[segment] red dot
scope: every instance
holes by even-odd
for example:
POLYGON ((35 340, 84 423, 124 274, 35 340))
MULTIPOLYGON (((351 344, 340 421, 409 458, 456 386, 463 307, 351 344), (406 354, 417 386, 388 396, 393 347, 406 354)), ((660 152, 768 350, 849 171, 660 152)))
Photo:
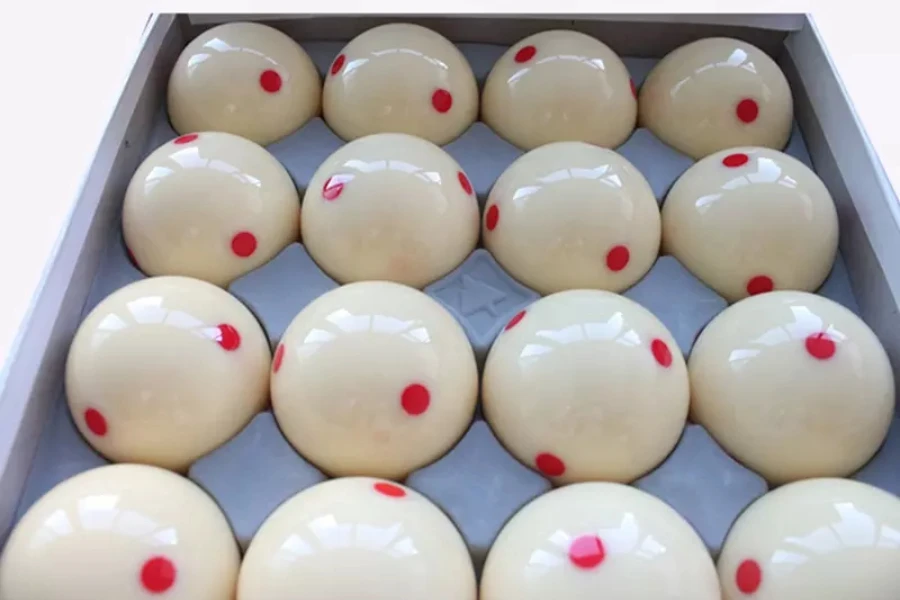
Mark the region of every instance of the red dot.
POLYGON ((732 168, 740 167, 745 164, 750 160, 747 154, 741 153, 735 153, 727 156, 722 160, 722 164, 727 167, 732 168))
POLYGON ((251 256, 255 251, 257 247, 257 239, 252 233, 244 231, 236 234, 231 241, 231 247, 234 254, 243 258, 251 256))
POLYGON ((451 109, 453 100, 451 93, 443 89, 437 89, 432 96, 432 104, 435 110, 441 113, 446 113, 451 109))
POLYGON ((521 311, 511 318, 509 322, 505 326, 504 330, 509 330, 515 326, 525 317, 526 311, 521 311))
POLYGON ((331 201, 337 199, 342 192, 344 186, 344 182, 342 176, 332 176, 327 179, 323 187, 322 195, 325 200, 331 201))
POLYGON ((108 429, 107 423, 105 417, 97 410, 93 408, 88 408, 84 414, 84 419, 89 431, 98 436, 105 436, 108 429))
POLYGON ((279 344, 276 350, 273 362, 273 373, 277 373, 281 367, 284 357, 285 349, 283 344, 279 344))
POLYGON ((635 99, 637 99, 638 95, 636 86, 633 80, 630 80, 630 86, 632 94, 635 99))
POLYGON ((259 82, 263 90, 269 93, 276 93, 282 88, 282 78, 276 71, 269 69, 271 70, 266 70, 260 75, 259 82))
POLYGON ((380 482, 374 485, 375 490, 383 495, 390 497, 398 498, 406 496, 406 491, 401 487, 392 483, 380 482))
POLYGON ((198 139, 199 135, 194 133, 190 134, 183 135, 175 139, 173 143, 179 145, 186 144, 192 142, 197 139, 198 139))
POLYGON ((516 54, 514 58, 515 62, 520 63, 524 63, 532 59, 536 54, 536 49, 534 45, 530 45, 522 47, 516 54))
POLYGON ((472 195, 473 190, 472 185, 467 177, 461 170, 458 174, 458 178, 459 182, 466 194, 472 195))
POLYGON ((420 384, 411 384, 404 389, 401 396, 401 404, 406 413, 410 415, 415 416, 422 414, 428 409, 430 402, 430 394, 427 388, 420 384))
POLYGON ((569 560, 577 567, 584 569, 591 569, 599 565, 603 560, 605 556, 605 552, 603 544, 599 537, 591 535, 577 537, 571 545, 568 552, 569 560))
POLYGON ((499 208, 495 205, 491 205, 487 210, 485 223, 488 231, 493 231, 496 227, 498 223, 499 217, 499 208))
POLYGON ((751 99, 743 99, 738 104, 736 108, 736 114, 739 120, 745 123, 752 123, 758 117, 759 107, 756 101, 751 99))
POLYGON ((563 475, 566 469, 565 465, 561 459, 550 453, 542 453, 536 456, 535 462, 537 467, 540 472, 549 477, 557 477, 563 475))
POLYGON ((337 75, 343 67, 345 62, 346 58, 344 54, 339 54, 336 58, 332 64, 330 71, 331 75, 337 75))
POLYGON ((755 295, 772 291, 774 288, 774 283, 770 277, 763 275, 758 275, 750 279, 746 285, 746 289, 749 295, 755 295))
POLYGON ((141 583, 146 590, 152 593, 161 593, 170 589, 174 584, 176 577, 176 569, 173 563, 167 558, 158 556, 152 558, 145 562, 141 570, 141 583))
POLYGON ((739 591, 746 594, 750 594, 757 591, 762 581, 762 574, 760 566, 755 560, 747 559, 742 562, 739 566, 736 573, 736 584, 739 591))
POLYGON ((656 361, 663 367, 669 367, 672 363, 672 354, 666 343, 660 339, 654 339, 651 343, 651 350, 656 361))
POLYGON ((608 253, 606 257, 606 263, 609 270, 616 272, 620 271, 626 267, 630 258, 630 253, 627 247, 622 245, 616 245, 608 253))
POLYGON ((126 246, 126 251, 129 258, 136 268, 140 269, 140 266, 137 261, 135 256, 130 248, 131 247, 126 246))
POLYGON ((825 360, 830 358, 835 354, 836 348, 835 342, 825 333, 815 333, 806 338, 805 344, 807 352, 816 359, 825 360))
POLYGON ((240 335, 236 328, 228 324, 220 324, 218 327, 218 332, 216 338, 216 340, 222 348, 228 351, 232 351, 239 348, 241 340, 240 335))

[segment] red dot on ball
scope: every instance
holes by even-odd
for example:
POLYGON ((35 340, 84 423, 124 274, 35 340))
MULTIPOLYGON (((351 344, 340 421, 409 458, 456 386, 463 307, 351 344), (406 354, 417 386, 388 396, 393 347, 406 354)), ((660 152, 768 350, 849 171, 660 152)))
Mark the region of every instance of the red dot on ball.
POLYGON ((770 277, 763 275, 758 275, 749 280, 746 286, 747 293, 750 295, 755 295, 769 292, 774 289, 774 283, 770 277))
POLYGON ((217 343, 224 349, 228 351, 232 351, 239 348, 241 341, 240 335, 236 328, 228 324, 221 324, 217 327, 218 331, 216 338, 217 343))
POLYGON ((172 143, 179 145, 187 144, 196 140, 200 135, 193 133, 189 134, 183 135, 175 139, 172 143))
POLYGON ((401 395, 401 405, 405 412, 412 416, 417 416, 426 412, 430 404, 430 394, 428 390, 424 385, 418 384, 411 384, 404 389, 401 395))
POLYGON ((284 357, 285 352, 285 348, 283 344, 279 344, 277 348, 274 356, 272 368, 273 368, 273 373, 277 373, 281 367, 284 357))
POLYGON ((568 554, 570 562, 577 567, 583 569, 591 569, 597 567, 602 562, 605 557, 605 550, 602 541, 599 537, 591 535, 586 535, 576 538, 570 546, 568 554))
POLYGON ((442 89, 437 89, 432 96, 432 104, 435 110, 441 113, 446 113, 451 109, 453 100, 449 91, 442 89))
POLYGON ((100 436, 105 436, 108 430, 107 422, 104 416, 97 410, 93 408, 90 408, 85 411, 84 416, 85 423, 89 431, 95 435, 100 436))
POLYGON ((499 208, 495 205, 491 205, 488 209, 486 213, 485 224, 488 231, 493 231, 496 227, 498 223, 499 217, 499 208))
POLYGON ((523 47, 517 51, 514 58, 515 62, 520 63, 524 63, 532 59, 536 54, 536 47, 532 45, 528 45, 523 47))
POLYGON ((468 178, 461 170, 458 174, 458 180, 465 193, 471 195, 473 191, 472 186, 468 178))
POLYGON ((333 176, 328 178, 323 186, 322 196, 325 200, 332 201, 338 198, 342 192, 344 187, 344 182, 340 176, 333 176))
POLYGON ((275 71, 270 69, 265 71, 260 75, 259 82, 263 90, 269 93, 276 93, 282 88, 282 77, 275 71))
POLYGON ((564 463, 561 459, 554 455, 549 453, 540 453, 535 460, 535 464, 540 472, 549 477, 557 477, 562 476, 565 472, 566 468, 564 463))
POLYGON ((664 367, 670 367, 672 363, 672 354, 667 344, 662 339, 654 339, 651 343, 651 350, 654 357, 658 364, 664 367))
POLYGON ((727 167, 732 168, 740 167, 745 164, 750 160, 747 154, 741 153, 735 153, 727 156, 722 160, 722 164, 727 167))
POLYGON ((821 360, 826 360, 832 357, 836 351, 836 343, 825 333, 816 333, 806 337, 805 346, 808 353, 815 358, 821 360))
POLYGON ((406 491, 401 487, 391 483, 383 482, 374 483, 374 489, 381 494, 390 497, 398 498, 406 496, 406 491))
POLYGON ((504 330, 509 330, 516 326, 521 320, 525 317, 526 311, 521 311, 511 318, 509 322, 505 326, 504 330))
POLYGON ((637 99, 638 95, 636 86, 633 80, 630 80, 630 87, 632 94, 635 99, 637 99))
POLYGON ((759 112, 759 107, 756 101, 751 99, 743 99, 738 104, 736 108, 736 114, 739 120, 745 123, 752 123, 757 119, 759 112))
POLYGON ((236 234, 231 241, 231 248, 234 254, 242 258, 250 257, 255 251, 257 247, 257 239, 252 233, 245 231, 236 234))
POLYGON ((749 559, 741 562, 737 570, 735 580, 738 590, 746 594, 750 594, 756 592, 760 587, 762 580, 762 572, 759 564, 754 560, 749 559))
POLYGON ((630 259, 630 253, 627 247, 623 245, 618 245, 610 249, 606 257, 606 263, 609 270, 616 272, 623 270, 627 265, 630 259))
POLYGON ((340 72, 344 65, 346 58, 344 54, 339 54, 336 58, 332 64, 330 71, 331 75, 336 75, 340 72))
POLYGON ((140 270, 141 268, 134 254, 130 248, 130 247, 126 246, 126 252, 130 260, 133 264, 134 266, 140 270))
POLYGON ((161 593, 167 591, 174 585, 176 577, 176 569, 174 564, 166 557, 158 556, 150 559, 143 564, 140 575, 142 585, 148 592, 155 593, 161 593))

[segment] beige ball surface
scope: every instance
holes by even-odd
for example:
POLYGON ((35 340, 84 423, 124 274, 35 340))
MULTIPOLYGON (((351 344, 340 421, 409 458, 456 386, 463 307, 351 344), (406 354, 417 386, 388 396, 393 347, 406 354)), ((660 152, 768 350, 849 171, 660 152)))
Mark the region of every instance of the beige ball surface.
POLYGON ((96 451, 113 461, 144 463, 184 472, 197 459, 220 446, 240 431, 267 404, 270 355, 268 340, 252 313, 231 295, 207 282, 183 277, 159 277, 141 280, 117 290, 100 302, 80 324, 69 350, 66 368, 65 389, 69 407, 77 428, 96 451))
POLYGON ((820 287, 831 271, 838 251, 839 227, 837 212, 831 195, 819 177, 799 160, 778 151, 759 147, 738 147, 715 153, 693 165, 672 186, 662 207, 662 244, 664 252, 672 255, 697 277, 731 302, 753 295, 779 289, 814 291, 820 287))
POLYGON ((165 470, 150 466, 129 464, 106 466, 85 471, 58 484, 31 506, 14 528, 0 558, 0 596, 5 600, 79 600, 96 599, 141 600, 158 597, 176 600, 233 600, 240 562, 239 550, 226 518, 213 500, 191 481, 165 470))
POLYGON ((790 136, 793 116, 793 98, 788 82, 780 68, 766 53, 749 43, 731 38, 705 38, 682 46, 665 56, 652 70, 641 87, 639 98, 639 124, 651 130, 661 141, 697 160, 716 152, 738 146, 761 146, 779 150, 784 148, 790 136))
POLYGON ((513 45, 494 65, 485 83, 481 103, 481 119, 501 137, 524 150, 530 150, 551 142, 566 141, 581 141, 612 149, 625 142, 635 128, 638 107, 634 87, 627 69, 617 54, 604 43, 583 33, 567 30, 552 30, 534 34, 513 45))
POLYGON ((851 475, 873 456, 886 436, 895 409, 894 378, 886 352, 873 331, 857 316, 837 303, 820 296, 802 292, 777 291, 746 299, 726 309, 708 324, 695 343, 689 361, 692 400, 691 414, 733 457, 775 484, 816 477, 839 477, 851 475))
POLYGON ((263 523, 247 550, 239 576, 238 597, 242 600, 270 600, 296 598, 299 590, 302 597, 320 599, 348 599, 395 600, 401 598, 439 600, 475 600, 477 595, 474 569, 463 539, 447 516, 425 497, 410 489, 395 483, 360 477, 333 479, 316 485, 287 500, 263 523))
POLYGON ((719 585, 714 564, 699 536, 681 516, 661 500, 634 488, 616 483, 578 483, 554 490, 535 499, 518 512, 504 527, 489 552, 481 579, 479 600, 579 600, 597 598, 617 598, 633 600, 720 600, 719 585))
POLYGON ((653 314, 631 300, 609 292, 594 290, 570 290, 541 298, 512 319, 491 347, 483 373, 482 400, 485 417, 503 445, 522 462, 559 484, 597 480, 631 482, 661 463, 676 445, 685 425, 689 400, 688 377, 684 359, 669 331, 653 314))
POLYGON ((168 79, 167 106, 170 120, 177 133, 186 134, 202 131, 217 131, 235 134, 266 146, 292 133, 318 114, 321 100, 321 79, 309 55, 292 39, 277 29, 258 23, 236 22, 223 24, 207 30, 191 41, 181 53, 168 79))
POLYGON ((178 137, 159 147, 144 160, 133 175, 125 194, 122 219, 124 240, 138 266, 148 275, 178 275, 198 278, 224 287, 239 277, 265 264, 300 236, 300 202, 298 193, 286 169, 263 147, 239 136, 218 132, 201 132, 178 137))
POLYGON ((884 600, 895 597, 900 587, 900 500, 894 495, 864 483, 845 479, 818 478, 788 484, 768 493, 749 506, 739 517, 728 534, 718 561, 718 567, 724 600, 884 600))
POLYGON ((619 292, 631 286, 646 274, 656 260, 660 248, 661 226, 660 211, 654 194, 645 178, 627 159, 613 151, 581 142, 556 142, 530 151, 511 164, 495 183, 487 200, 482 231, 485 246, 508 273, 527 286, 543 294, 572 289, 600 289, 619 292))
POLYGON ((275 354, 271 384, 273 411, 283 433, 300 454, 333 476, 363 475, 402 479, 406 474, 439 458, 461 438, 473 418, 478 390, 478 375, 473 350, 461 326, 439 303, 418 290, 390 282, 361 282, 342 286, 319 297, 300 312, 288 327, 275 354))
POLYGON ((302 237, 307 251, 324 271, 341 283, 369 280, 385 280, 421 288, 439 279, 460 265, 476 247, 479 233, 479 206, 470 181, 459 165, 446 151, 426 140, 404 134, 386 133, 363 137, 347 144, 332 154, 318 169, 312 179, 303 200, 302 237))
POLYGON ((323 111, 326 122, 342 139, 351 140, 378 133, 392 132, 413 135, 441 145, 451 142, 465 131, 478 117, 478 88, 473 72, 465 57, 453 43, 438 33, 422 26, 405 23, 392 23, 369 29, 351 40, 334 59, 325 80, 323 95, 323 111))

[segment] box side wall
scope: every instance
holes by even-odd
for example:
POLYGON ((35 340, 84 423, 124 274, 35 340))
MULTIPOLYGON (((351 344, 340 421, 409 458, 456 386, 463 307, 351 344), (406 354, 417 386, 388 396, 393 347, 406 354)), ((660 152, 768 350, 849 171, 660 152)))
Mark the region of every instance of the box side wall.
POLYGON ((50 408, 62 392, 67 351, 81 318, 88 294, 98 269, 108 232, 118 216, 126 187, 144 152, 144 143, 165 89, 166 75, 159 65, 173 62, 183 45, 182 33, 170 16, 158 17, 146 33, 143 45, 77 199, 24 325, 20 344, 11 360, 0 403, 0 538, 6 537, 50 408))
MULTIPOLYGON (((736 37, 754 44, 776 57, 783 50, 783 42, 788 32, 782 29, 764 29, 738 25, 697 22, 691 23, 668 23, 655 20, 608 20, 604 17, 556 17, 546 16, 526 18, 504 16, 494 17, 480 15, 469 17, 448 17, 358 16, 349 17, 311 16, 293 19, 263 18, 259 21, 282 31, 299 40, 348 40, 378 25, 400 22, 414 23, 429 27, 455 42, 481 43, 511 45, 532 34, 553 29, 568 29, 582 32, 600 39, 620 55, 639 57, 660 57, 686 43, 704 37, 736 37)), ((185 18, 185 30, 189 39, 217 24, 206 21, 197 23, 185 18)), ((231 20, 240 20, 243 15, 234 15, 231 20)))
MULTIPOLYGON (((647 22, 674 24, 712 25, 721 27, 728 26, 735 26, 786 31, 801 30, 807 21, 805 15, 798 13, 757 14, 753 13, 625 13, 610 13, 590 15, 579 14, 535 15, 515 15, 514 20, 521 21, 540 19, 545 20, 568 21, 647 22)), ((302 14, 292 13, 236 14, 190 13, 185 16, 191 24, 202 25, 214 25, 237 20, 258 21, 292 20, 316 18, 329 18, 329 15, 302 14)), ((475 18, 488 19, 511 19, 509 14, 478 14, 476 15, 457 15, 470 20, 475 18)), ((380 18, 395 19, 390 15, 384 15, 380 18)))
POLYGON ((794 91, 797 120, 802 130, 816 171, 830 191, 836 204, 841 225, 840 246, 863 318, 873 329, 887 350, 895 376, 895 385, 900 382, 900 320, 897 315, 900 294, 900 238, 900 204, 853 110, 852 105, 813 25, 810 21, 806 27, 790 36, 780 62, 794 91))

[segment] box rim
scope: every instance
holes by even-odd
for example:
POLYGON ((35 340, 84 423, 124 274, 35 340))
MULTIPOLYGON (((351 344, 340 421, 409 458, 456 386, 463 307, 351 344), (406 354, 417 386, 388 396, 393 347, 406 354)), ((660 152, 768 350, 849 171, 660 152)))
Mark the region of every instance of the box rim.
MULTIPOLYGON (((109 117, 93 157, 81 180, 37 285, 11 345, 7 359, 0 374, 0 490, 7 489, 16 474, 11 473, 11 457, 20 439, 27 409, 40 379, 41 368, 52 350, 51 343, 67 290, 74 276, 83 246, 90 229, 87 225, 78 231, 79 226, 91 221, 101 202, 102 194, 119 151, 125 143, 126 128, 145 89, 144 81, 149 75, 149 66, 160 51, 163 41, 174 20, 174 16, 153 14, 144 31, 127 76, 120 89, 117 101, 109 117), (143 64, 149 65, 143 69, 137 68, 143 64)), ((4 538, 20 494, 16 493, 10 506, 5 498, 0 497, 0 541, 4 538)))
MULTIPOLYGON (((614 21, 670 23, 734 26, 739 26, 780 31, 796 31, 802 29, 806 22, 806 14, 801 12, 791 13, 625 13, 588 14, 572 13, 540 14, 486 13, 450 14, 440 12, 428 13, 383 13, 373 12, 358 16, 374 17, 381 16, 387 17, 400 16, 407 18, 451 17, 458 18, 500 18, 565 20, 591 20, 614 21)), ((238 13, 234 14, 220 13, 187 13, 186 17, 192 25, 215 25, 238 20, 263 21, 347 17, 352 16, 346 13, 238 13)))

